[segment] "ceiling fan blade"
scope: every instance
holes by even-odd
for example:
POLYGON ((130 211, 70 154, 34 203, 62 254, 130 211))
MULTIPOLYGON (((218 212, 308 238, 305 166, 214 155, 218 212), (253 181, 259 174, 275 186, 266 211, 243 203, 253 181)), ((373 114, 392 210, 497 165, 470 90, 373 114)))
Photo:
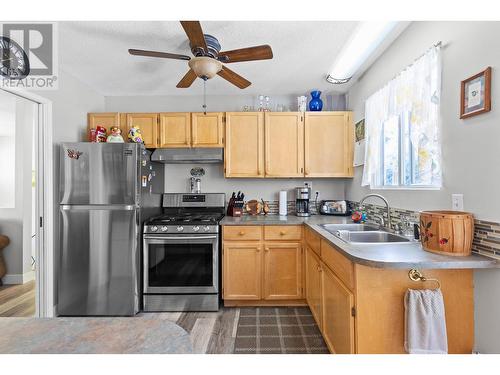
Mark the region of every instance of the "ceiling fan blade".
POLYGON ((217 74, 231 83, 241 89, 243 89, 251 85, 251 82, 247 80, 231 70, 224 66, 221 71, 220 70, 217 74))
POLYGON ((178 88, 186 88, 190 87, 197 77, 193 70, 191 68, 176 86, 178 88))
POLYGON ((153 57, 165 58, 183 60, 188 60, 192 59, 190 57, 186 55, 174 54, 170 53, 153 51, 143 50, 133 49, 129 49, 128 52, 132 55, 142 56, 153 57))
POLYGON ((247 61, 271 59, 273 59, 273 53, 271 47, 268 45, 261 45, 257 46, 239 49, 227 51, 223 51, 218 53, 219 60, 225 63, 229 63, 247 61))
POLYGON ((202 48, 206 52, 208 51, 204 35, 199 21, 180 21, 180 22, 186 33, 190 42, 192 49, 197 48, 202 48))

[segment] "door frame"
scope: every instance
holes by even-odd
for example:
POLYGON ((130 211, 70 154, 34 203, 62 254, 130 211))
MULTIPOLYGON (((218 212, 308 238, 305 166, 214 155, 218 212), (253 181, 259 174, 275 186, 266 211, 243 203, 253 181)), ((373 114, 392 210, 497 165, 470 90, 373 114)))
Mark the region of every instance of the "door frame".
POLYGON ((52 132, 53 128, 52 107, 52 101, 40 95, 22 90, 0 88, 6 92, 34 102, 38 105, 38 128, 34 129, 36 160, 36 203, 35 216, 38 217, 39 225, 36 232, 37 238, 36 244, 35 299, 36 308, 35 317, 55 317, 55 304, 54 293, 55 289, 54 246, 54 205, 53 162, 53 151, 52 132))

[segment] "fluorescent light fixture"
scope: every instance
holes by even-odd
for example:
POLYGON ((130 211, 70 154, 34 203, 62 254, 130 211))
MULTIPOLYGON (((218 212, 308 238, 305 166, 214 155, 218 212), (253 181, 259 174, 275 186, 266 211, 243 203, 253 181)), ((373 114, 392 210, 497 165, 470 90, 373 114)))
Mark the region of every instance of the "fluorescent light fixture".
POLYGON ((335 62, 331 71, 327 78, 328 83, 340 84, 348 82, 356 72, 395 27, 398 22, 378 21, 364 21, 356 28, 352 36, 343 48, 335 62))

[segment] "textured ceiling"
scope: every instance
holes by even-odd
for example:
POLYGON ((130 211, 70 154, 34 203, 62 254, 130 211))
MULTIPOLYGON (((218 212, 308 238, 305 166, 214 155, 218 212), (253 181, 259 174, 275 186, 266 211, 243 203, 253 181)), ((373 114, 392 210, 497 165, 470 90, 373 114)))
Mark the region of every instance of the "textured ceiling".
MULTIPOLYGON (((163 51, 191 55, 186 36, 180 24, 174 21, 156 22, 108 21, 86 22, 60 22, 59 27, 60 67, 106 96, 135 95, 200 95, 202 91, 202 81, 198 79, 189 89, 178 89, 174 86, 188 70, 187 61, 132 56, 127 53, 129 48, 163 51)), ((229 64, 230 68, 253 83, 248 89, 240 90, 218 76, 207 82, 207 93, 212 95, 255 94, 263 93, 282 94, 301 94, 315 88, 326 91, 332 91, 338 88, 326 82, 325 78, 337 55, 358 22, 336 21, 321 22, 313 21, 296 22, 288 21, 263 22, 237 21, 201 21, 204 32, 218 38, 224 51, 263 44, 271 45, 274 55, 272 60, 245 62, 229 64)))

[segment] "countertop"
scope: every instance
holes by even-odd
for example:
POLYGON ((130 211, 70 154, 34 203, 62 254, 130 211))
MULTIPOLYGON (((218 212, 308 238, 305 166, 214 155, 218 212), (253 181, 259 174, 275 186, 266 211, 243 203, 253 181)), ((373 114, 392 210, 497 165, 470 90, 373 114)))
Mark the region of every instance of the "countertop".
POLYGON ((286 216, 272 215, 245 215, 241 217, 231 217, 227 216, 222 220, 221 225, 298 225, 305 224, 340 252, 355 263, 376 268, 392 268, 396 269, 407 268, 432 269, 467 269, 496 268, 500 266, 494 259, 475 254, 463 257, 446 256, 432 253, 424 250, 418 241, 407 243, 367 244, 350 244, 334 236, 321 227, 321 224, 347 223, 351 222, 350 218, 338 216, 314 215, 307 218, 290 215, 286 216))

